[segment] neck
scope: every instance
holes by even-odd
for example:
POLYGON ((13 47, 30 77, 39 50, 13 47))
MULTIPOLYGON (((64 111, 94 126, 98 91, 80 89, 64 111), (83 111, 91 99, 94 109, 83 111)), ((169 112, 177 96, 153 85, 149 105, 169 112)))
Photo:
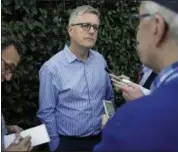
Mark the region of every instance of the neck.
POLYGON ((75 54, 75 56, 83 61, 86 61, 88 57, 89 49, 78 45, 76 43, 72 43, 71 41, 70 47, 69 47, 73 54, 75 54))
POLYGON ((158 56, 156 60, 155 61, 155 66, 156 64, 155 68, 153 68, 156 72, 160 72, 167 67, 172 64, 178 61, 178 47, 177 45, 173 46, 173 45, 171 46, 167 45, 169 46, 164 48, 166 49, 162 49, 159 51, 158 52, 157 56, 158 56))

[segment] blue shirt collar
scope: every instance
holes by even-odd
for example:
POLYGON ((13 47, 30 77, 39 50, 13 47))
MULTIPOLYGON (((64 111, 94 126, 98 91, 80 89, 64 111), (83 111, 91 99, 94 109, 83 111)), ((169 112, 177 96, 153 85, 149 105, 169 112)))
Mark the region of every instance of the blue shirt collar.
POLYGON ((155 89, 160 87, 162 84, 166 83, 169 78, 174 74, 177 74, 178 72, 178 62, 176 62, 172 64, 162 70, 155 79, 152 84, 152 90, 156 90, 155 89))
POLYGON ((70 63, 71 63, 77 59, 77 57, 73 54, 69 48, 70 47, 66 44, 64 48, 64 52, 66 57, 69 62, 70 63))
MULTIPOLYGON (((75 61, 76 60, 78 60, 75 54, 73 54, 71 50, 69 48, 69 44, 66 44, 64 48, 64 53, 69 63, 71 63, 75 61)), ((87 60, 91 57, 93 53, 92 52, 90 49, 88 59, 87 60)))

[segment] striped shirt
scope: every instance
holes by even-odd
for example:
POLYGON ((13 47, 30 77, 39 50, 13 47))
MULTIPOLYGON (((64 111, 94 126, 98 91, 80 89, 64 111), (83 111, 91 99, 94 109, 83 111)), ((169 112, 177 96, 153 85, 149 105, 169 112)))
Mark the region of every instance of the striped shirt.
POLYGON ((40 91, 39 96, 40 96, 38 116, 42 123, 46 125, 50 137, 57 136, 59 134, 67 136, 81 136, 81 137, 98 134, 101 130, 101 116, 104 111, 103 104, 102 100, 113 100, 113 95, 112 86, 109 77, 109 75, 105 72, 106 62, 102 56, 99 53, 92 50, 89 51, 89 55, 86 61, 84 62, 78 59, 69 49, 67 44, 64 49, 55 55, 42 66, 39 72, 40 86, 40 91))
POLYGON ((156 78, 151 87, 152 89, 150 90, 154 91, 156 89, 169 82, 176 78, 178 78, 178 62, 174 62, 176 63, 172 64, 163 70, 156 78))

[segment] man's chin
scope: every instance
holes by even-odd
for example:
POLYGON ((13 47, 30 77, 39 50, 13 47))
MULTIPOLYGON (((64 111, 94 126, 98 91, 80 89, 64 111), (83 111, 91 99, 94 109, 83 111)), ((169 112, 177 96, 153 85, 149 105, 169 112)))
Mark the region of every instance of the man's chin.
POLYGON ((89 49, 93 48, 94 46, 94 44, 86 44, 83 46, 89 49))

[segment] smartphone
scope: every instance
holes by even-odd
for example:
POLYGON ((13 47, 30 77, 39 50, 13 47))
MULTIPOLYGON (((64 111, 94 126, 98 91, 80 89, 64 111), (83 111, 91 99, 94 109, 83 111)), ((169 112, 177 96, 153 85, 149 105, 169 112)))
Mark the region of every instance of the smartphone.
POLYGON ((112 101, 104 100, 103 103, 106 115, 108 118, 109 120, 115 113, 115 108, 112 101))

